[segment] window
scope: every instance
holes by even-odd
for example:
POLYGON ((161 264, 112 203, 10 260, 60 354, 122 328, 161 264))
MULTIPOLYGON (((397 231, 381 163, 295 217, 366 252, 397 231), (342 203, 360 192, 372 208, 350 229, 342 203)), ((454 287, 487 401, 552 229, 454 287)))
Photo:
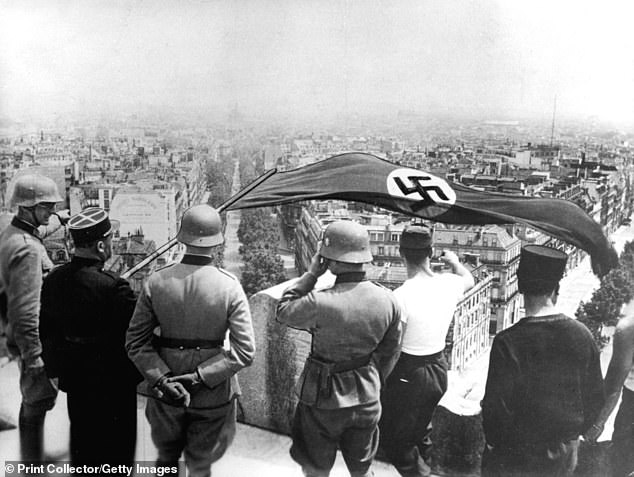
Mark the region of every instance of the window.
POLYGON ((392 234, 391 235, 391 241, 396 242, 400 241, 399 240, 399 234, 394 233, 392 234))
POLYGON ((378 255, 384 255, 384 248, 383 246, 379 246, 378 249, 378 255))

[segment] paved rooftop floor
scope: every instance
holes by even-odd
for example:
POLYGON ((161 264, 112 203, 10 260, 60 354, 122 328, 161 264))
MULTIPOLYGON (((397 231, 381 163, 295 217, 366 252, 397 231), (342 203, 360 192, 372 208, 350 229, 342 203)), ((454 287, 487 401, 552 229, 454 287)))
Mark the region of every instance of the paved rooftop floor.
MULTIPOLYGON (((213 466, 211 474, 215 477, 302 477, 301 468, 289 457, 290 437, 239 423, 237 433, 233 444, 222 459, 213 466)), ((68 455, 69 425, 66 409, 66 394, 60 391, 55 408, 47 416, 45 435, 46 452, 51 455, 68 455)), ((18 387, 18 370, 15 361, 0 367, 0 415, 16 423, 21 399, 18 387)), ((144 414, 145 398, 139 397, 137 404, 138 416, 138 428, 136 461, 154 461, 156 457, 156 450, 151 440, 150 429, 144 414)), ((4 475, 4 460, 19 460, 19 436, 17 430, 0 431, 0 475, 4 475)), ((390 465, 380 462, 374 462, 375 477, 398 477, 398 473, 390 465)), ((340 454, 330 476, 335 477, 344 477, 349 475, 340 454)))

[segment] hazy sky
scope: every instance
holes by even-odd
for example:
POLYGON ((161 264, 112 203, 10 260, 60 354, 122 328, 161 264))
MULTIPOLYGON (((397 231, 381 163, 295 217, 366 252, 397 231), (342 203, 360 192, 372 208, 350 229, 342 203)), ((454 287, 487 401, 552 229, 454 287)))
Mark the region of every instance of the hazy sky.
POLYGON ((538 0, 411 0, 335 0, 122 1, 0 0, 0 116, 18 117, 23 113, 129 110, 140 105, 171 106, 225 111, 235 104, 242 113, 271 111, 277 114, 298 113, 368 112, 394 114, 398 109, 439 112, 476 112, 488 117, 533 114, 551 116, 555 94, 558 114, 632 121, 634 109, 634 1, 538 0))

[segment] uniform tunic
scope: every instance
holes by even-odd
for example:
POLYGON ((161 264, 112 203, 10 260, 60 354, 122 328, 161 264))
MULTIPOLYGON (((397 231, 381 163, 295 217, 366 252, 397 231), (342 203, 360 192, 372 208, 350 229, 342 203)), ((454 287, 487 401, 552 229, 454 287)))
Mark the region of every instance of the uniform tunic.
POLYGON ((209 476, 212 462, 220 458, 230 443, 232 435, 222 442, 221 429, 232 429, 235 424, 235 409, 232 401, 240 393, 236 375, 239 370, 251 364, 255 351, 255 341, 248 302, 240 283, 232 274, 211 265, 209 257, 185 255, 181 263, 170 265, 151 275, 144 286, 128 331, 126 346, 130 357, 145 378, 149 390, 166 374, 179 375, 198 371, 204 383, 191 390, 191 405, 187 408, 177 407, 155 399, 148 399, 146 414, 151 425, 153 442, 157 445, 160 463, 175 463, 184 450, 186 464, 192 476, 209 476), (154 330, 157 326, 162 337, 177 340, 197 340, 222 341, 229 330, 230 349, 197 347, 154 347, 154 330))
POLYGON ((352 475, 367 475, 378 446, 377 426, 380 415, 380 389, 397 361, 401 331, 401 311, 391 291, 365 280, 362 273, 339 275, 333 288, 313 293, 316 277, 307 273, 284 292, 278 306, 277 320, 291 327, 308 331, 312 334, 312 351, 298 383, 299 402, 293 423, 291 456, 311 475, 327 475, 334 462, 338 445, 352 475))
POLYGON ((482 403, 484 432, 488 446, 484 456, 483 475, 519 475, 530 470, 535 475, 567 475, 576 463, 576 448, 578 436, 591 427, 604 403, 603 384, 598 351, 590 333, 584 325, 563 315, 555 315, 525 318, 496 336, 492 346, 485 395, 482 403))
POLYGON ((41 360, 42 348, 39 332, 40 297, 43 278, 53 266, 42 243, 38 230, 30 224, 14 216, 10 225, 0 232, 0 314, 7 338, 7 345, 10 352, 21 359, 20 387, 22 395, 22 403, 21 416, 27 419, 43 420, 45 413, 54 406, 57 393, 56 385, 48 379, 42 366, 35 371, 27 369, 41 360))
POLYGON ((74 464, 114 463, 130 465, 134 458, 136 438, 136 384, 142 379, 125 352, 125 334, 135 306, 136 298, 127 281, 110 272, 103 270, 103 262, 96 259, 74 257, 71 262, 55 269, 43 282, 41 324, 45 352, 44 357, 48 369, 59 378, 60 388, 68 394, 67 403, 71 426, 71 456, 74 464))

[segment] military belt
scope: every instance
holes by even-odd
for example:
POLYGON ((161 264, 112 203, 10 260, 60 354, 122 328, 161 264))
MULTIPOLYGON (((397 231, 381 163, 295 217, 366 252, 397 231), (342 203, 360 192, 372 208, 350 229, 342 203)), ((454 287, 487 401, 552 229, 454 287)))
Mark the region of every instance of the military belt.
POLYGON ((335 374, 347 371, 351 371, 363 367, 370 363, 372 355, 370 354, 361 357, 339 362, 325 362, 311 355, 307 358, 307 367, 317 370, 320 393, 323 398, 327 398, 331 396, 332 392, 332 376, 335 374))
POLYGON ((154 336, 154 343, 156 347, 165 348, 188 349, 210 349, 222 347, 225 340, 187 339, 188 338, 172 338, 160 336, 154 336))

